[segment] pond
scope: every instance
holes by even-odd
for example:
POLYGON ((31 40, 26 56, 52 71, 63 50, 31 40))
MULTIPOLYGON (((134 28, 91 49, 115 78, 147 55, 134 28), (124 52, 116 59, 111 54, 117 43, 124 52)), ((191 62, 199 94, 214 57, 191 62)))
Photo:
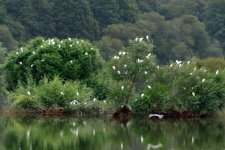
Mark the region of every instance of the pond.
POLYGON ((215 120, 175 121, 163 121, 141 120, 133 120, 125 124, 122 124, 108 119, 90 118, 37 118, 31 118, 19 117, 15 118, 9 117, 0 117, 0 150, 122 150, 120 149, 129 150, 145 150, 149 149, 172 150, 220 150, 225 149, 225 124, 223 121, 215 120))

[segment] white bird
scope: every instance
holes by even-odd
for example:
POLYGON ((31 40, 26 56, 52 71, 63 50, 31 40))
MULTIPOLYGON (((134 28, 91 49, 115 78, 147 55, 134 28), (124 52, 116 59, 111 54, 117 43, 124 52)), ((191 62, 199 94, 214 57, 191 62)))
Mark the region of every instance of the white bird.
POLYGON ((202 83, 206 82, 205 81, 205 79, 202 79, 202 83))
POLYGON ((32 94, 28 91, 27 94, 30 95, 32 94))
POLYGON ((217 70, 216 73, 217 76, 219 74, 219 70, 217 70))
POLYGON ((164 115, 156 114, 151 114, 150 113, 149 118, 156 117, 160 119, 161 119, 165 116, 164 115))
POLYGON ((75 100, 74 100, 69 103, 72 105, 79 105, 81 103, 79 101, 75 100))
POLYGON ((124 86, 121 86, 121 89, 124 90, 124 86))
POLYGON ((192 92, 192 96, 195 96, 195 92, 192 92))
POLYGON ((116 70, 116 67, 114 66, 112 66, 113 70, 116 70))

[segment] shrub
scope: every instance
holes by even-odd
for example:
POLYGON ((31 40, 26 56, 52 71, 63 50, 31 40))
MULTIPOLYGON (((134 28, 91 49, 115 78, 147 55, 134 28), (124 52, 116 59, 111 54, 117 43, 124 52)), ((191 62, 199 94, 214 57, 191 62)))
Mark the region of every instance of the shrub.
POLYGON ((86 79, 93 73, 98 71, 102 66, 103 61, 99 53, 98 49, 94 48, 92 44, 86 41, 75 39, 66 39, 61 41, 57 39, 51 39, 45 40, 42 38, 36 38, 30 42, 18 51, 14 52, 8 57, 4 67, 6 76, 6 82, 8 90, 14 90, 20 81, 22 84, 27 84, 28 78, 32 78, 37 84, 45 75, 49 79, 53 79, 55 75, 65 80, 79 80, 86 79))
POLYGON ((225 75, 224 71, 220 71, 218 70, 214 72, 207 70, 203 68, 197 69, 195 63, 190 64, 185 62, 177 62, 178 63, 173 63, 168 66, 163 66, 150 78, 148 83, 142 96, 138 97, 136 101, 132 103, 132 107, 134 111, 137 115, 147 115, 148 113, 161 112, 177 111, 178 112, 188 112, 200 115, 211 113, 223 108, 225 100, 225 75))
POLYGON ((93 91, 85 86, 80 84, 78 81, 72 82, 65 82, 57 77, 54 78, 54 79, 50 81, 46 78, 41 81, 39 85, 36 85, 32 83, 30 83, 26 86, 20 86, 15 92, 11 92, 11 101, 14 106, 20 106, 24 108, 27 108, 27 106, 42 107, 60 107, 64 108, 69 107, 71 101, 75 100, 81 102, 79 103, 84 103, 90 100, 93 96, 93 91), (34 105, 34 104, 38 104, 39 105, 34 105))
POLYGON ((122 104, 126 105, 129 101, 131 98, 132 93, 130 92, 134 91, 138 84, 145 84, 148 75, 152 73, 156 67, 156 57, 152 53, 153 46, 151 42, 149 40, 147 36, 146 39, 142 38, 136 38, 136 40, 132 41, 130 41, 128 46, 121 51, 119 51, 119 55, 113 57, 110 63, 113 76, 116 80, 121 81, 124 83, 123 87, 125 88, 123 89, 128 89, 128 92, 123 92, 124 95, 120 98, 124 98, 122 104))
POLYGON ((205 58, 207 59, 197 60, 196 63, 198 67, 199 68, 204 67, 212 71, 215 71, 221 69, 225 69, 225 62, 224 58, 205 58))

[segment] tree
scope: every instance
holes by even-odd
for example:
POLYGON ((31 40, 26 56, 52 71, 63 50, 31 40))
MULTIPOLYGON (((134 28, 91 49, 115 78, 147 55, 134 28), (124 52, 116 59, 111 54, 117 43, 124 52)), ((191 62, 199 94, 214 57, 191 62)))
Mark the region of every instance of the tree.
POLYGON ((19 83, 23 84, 27 84, 28 80, 32 80, 37 83, 45 77, 52 80, 56 75, 65 80, 78 80, 87 79, 93 73, 97 72, 101 67, 103 62, 98 50, 99 49, 94 48, 92 44, 86 41, 75 39, 66 39, 61 41, 57 39, 51 39, 45 40, 42 38, 36 38, 19 50, 10 54, 4 66, 5 73, 6 79, 6 85, 8 90, 14 90, 19 83))
POLYGON ((224 51, 225 51, 225 17, 225 10, 224 8, 225 4, 225 0, 213 0, 215 1, 210 1, 205 13, 205 22, 208 30, 211 36, 217 39, 221 42, 221 46, 223 47, 224 51))
POLYGON ((112 73, 115 78, 115 79, 120 80, 124 82, 124 84, 121 88, 121 94, 119 98, 123 100, 122 104, 127 105, 127 104, 131 98, 132 92, 137 84, 141 82, 143 84, 145 84, 148 76, 156 67, 156 59, 152 52, 153 44, 148 41, 148 37, 146 37, 146 41, 145 42, 143 38, 138 39, 138 38, 134 41, 130 41, 128 46, 121 51, 119 51, 119 55, 118 56, 114 56, 111 61, 112 73))
POLYGON ((18 47, 18 43, 17 42, 13 37, 9 29, 6 25, 0 25, 0 42, 2 42, 7 49, 10 50, 14 50, 18 47))

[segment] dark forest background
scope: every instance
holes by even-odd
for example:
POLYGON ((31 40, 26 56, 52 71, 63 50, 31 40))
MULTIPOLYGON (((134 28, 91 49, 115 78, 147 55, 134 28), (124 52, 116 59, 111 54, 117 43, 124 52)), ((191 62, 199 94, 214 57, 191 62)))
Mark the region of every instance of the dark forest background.
MULTIPOLYGON (((135 0, 0 0, 0 46, 5 48, 9 51, 15 50, 29 40, 40 35, 46 38, 52 38, 56 37, 61 39, 70 37, 88 39, 98 47, 107 61, 115 52, 126 46, 129 40, 138 37, 149 35, 152 39, 155 46, 154 51, 161 63, 165 63, 171 60, 182 60, 189 59, 193 57, 203 58, 208 57, 224 57, 225 47, 225 0, 135 0)), ((1 57, 5 54, 1 51, 1 57)))

